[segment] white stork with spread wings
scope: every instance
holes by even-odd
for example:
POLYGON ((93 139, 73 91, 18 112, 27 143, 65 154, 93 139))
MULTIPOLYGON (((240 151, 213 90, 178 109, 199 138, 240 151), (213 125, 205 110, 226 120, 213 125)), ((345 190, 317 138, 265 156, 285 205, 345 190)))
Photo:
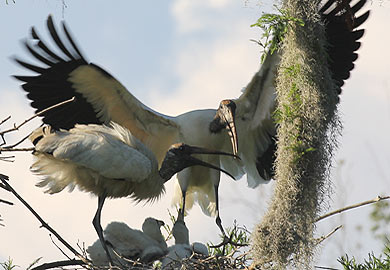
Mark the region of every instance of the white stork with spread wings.
MULTIPOLYGON (((218 135, 223 130, 227 130, 232 142, 233 153, 238 154, 242 160, 247 174, 248 185, 253 188, 271 179, 274 175, 274 164, 276 147, 275 141, 276 127, 272 115, 274 111, 276 94, 275 87, 275 78, 281 55, 277 51, 272 54, 268 53, 261 68, 252 79, 239 98, 232 100, 222 100, 214 119, 210 124, 210 129, 218 135)), ((350 0, 341 1, 329 0, 320 8, 320 13, 324 22, 328 45, 328 64, 337 87, 338 94, 342 93, 341 88, 354 66, 354 62, 358 56, 356 52, 361 44, 358 40, 364 35, 364 29, 358 29, 367 19, 369 15, 369 10, 356 18, 356 14, 366 4, 366 0, 361 0, 351 7, 349 6, 350 0)))
MULTIPOLYGON (((229 138, 223 134, 212 134, 209 129, 209 124, 217 111, 213 109, 192 111, 173 117, 164 115, 156 112, 144 105, 135 97, 119 82, 99 66, 88 62, 77 47, 66 26, 62 23, 64 37, 60 37, 59 33, 55 27, 51 15, 46 22, 49 32, 60 52, 57 53, 49 48, 39 36, 34 27, 30 30, 32 41, 24 40, 24 45, 33 57, 40 62, 40 66, 15 59, 21 66, 39 75, 33 76, 14 76, 23 83, 22 88, 28 93, 27 97, 32 101, 30 105, 38 111, 65 100, 75 97, 76 101, 43 113, 43 122, 49 125, 55 130, 70 130, 77 124, 107 124, 111 121, 115 122, 129 130, 137 138, 155 155, 160 166, 167 151, 172 144, 180 142, 205 148, 218 150, 225 149, 230 150, 229 138)), ((217 192, 221 172, 197 166, 183 170, 177 177, 181 186, 180 195, 176 196, 179 204, 182 196, 182 210, 180 214, 184 215, 184 209, 192 207, 195 197, 205 213, 219 216, 217 192), (185 204, 186 194, 189 198, 189 203, 185 204)), ((236 177, 240 177, 243 173, 239 159, 229 160, 216 155, 198 157, 206 162, 219 167, 221 161, 230 163, 229 172, 236 177)))

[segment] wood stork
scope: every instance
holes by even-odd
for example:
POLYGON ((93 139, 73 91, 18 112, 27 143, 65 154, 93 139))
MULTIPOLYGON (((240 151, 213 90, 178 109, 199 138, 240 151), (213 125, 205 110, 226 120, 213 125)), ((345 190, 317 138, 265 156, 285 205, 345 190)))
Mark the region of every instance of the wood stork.
POLYGON ((102 208, 106 197, 112 198, 129 197, 136 201, 154 201, 164 193, 164 183, 179 171, 191 166, 200 165, 230 174, 222 169, 191 156, 193 154, 212 154, 233 155, 217 151, 211 151, 203 148, 190 146, 182 143, 172 145, 167 152, 160 168, 154 153, 139 140, 128 130, 111 121, 110 126, 93 124, 87 125, 79 124, 69 130, 55 130, 48 126, 44 126, 36 130, 31 134, 30 139, 35 146, 34 155, 35 160, 30 169, 36 174, 42 176, 42 180, 36 185, 40 187, 46 187, 46 192, 53 194, 61 191, 68 186, 71 191, 76 186, 83 191, 89 192, 98 196, 98 207, 92 222, 110 262, 112 261, 104 239, 100 221, 102 208))
MULTIPOLYGON (((115 262, 119 265, 123 264, 126 265, 126 261, 121 259, 114 254, 113 250, 122 257, 136 261, 137 260, 147 263, 155 259, 163 256, 168 252, 167 245, 161 232, 160 227, 164 225, 164 222, 150 217, 147 217, 142 226, 142 231, 130 228, 129 226, 122 222, 112 222, 108 224, 104 231, 104 237, 109 247, 109 251, 114 262, 115 262)), ((108 265, 109 262, 104 249, 99 239, 95 243, 87 248, 87 251, 94 265, 99 266, 108 265)))
MULTIPOLYGON (((25 39, 24 44, 29 53, 39 62, 41 66, 15 59, 21 66, 37 74, 36 76, 14 76, 23 83, 22 88, 28 93, 27 97, 32 101, 30 105, 38 111, 76 96, 76 101, 43 113, 43 122, 49 125, 55 130, 64 129, 69 130, 77 124, 108 124, 111 120, 126 128, 146 146, 150 149, 157 158, 158 164, 162 163, 165 154, 171 145, 179 142, 211 149, 221 150, 225 149, 230 150, 229 138, 223 134, 213 134, 209 129, 209 124, 215 115, 216 109, 197 110, 184 113, 175 117, 164 115, 154 111, 143 104, 135 97, 119 82, 107 72, 98 66, 87 61, 72 38, 66 25, 62 23, 64 37, 60 37, 59 33, 56 29, 51 16, 47 18, 47 25, 50 35, 59 50, 59 54, 50 49, 40 37, 33 26, 31 30, 31 41, 25 39)), ((204 167, 197 166, 185 169, 178 174, 179 189, 174 196, 174 203, 181 204, 182 212, 191 208, 195 200, 197 201, 206 215, 216 215, 219 228, 223 230, 219 216, 218 191, 220 172, 204 167)), ((239 159, 230 160, 221 156, 210 156, 199 157, 206 162, 219 166, 221 162, 234 177, 241 177, 243 173, 239 159)))
MULTIPOLYGON (((226 129, 231 141, 233 152, 239 155, 244 165, 247 176, 249 186, 254 187, 271 179, 274 175, 273 165, 275 157, 276 146, 274 137, 276 132, 276 127, 271 116, 274 111, 276 94, 274 86, 275 77, 280 59, 279 52, 273 54, 268 54, 260 70, 256 73, 239 98, 234 100, 222 100, 214 119, 210 124, 210 131, 218 133, 226 129)), ((345 1, 329 0, 322 7, 320 11, 325 27, 328 44, 329 66, 339 94, 344 81, 349 78, 351 71, 358 56, 356 52, 361 44, 357 41, 364 35, 364 29, 355 30, 366 21, 369 15, 369 11, 356 18, 356 13, 360 11, 367 1, 361 0, 350 8, 349 1, 345 1)))

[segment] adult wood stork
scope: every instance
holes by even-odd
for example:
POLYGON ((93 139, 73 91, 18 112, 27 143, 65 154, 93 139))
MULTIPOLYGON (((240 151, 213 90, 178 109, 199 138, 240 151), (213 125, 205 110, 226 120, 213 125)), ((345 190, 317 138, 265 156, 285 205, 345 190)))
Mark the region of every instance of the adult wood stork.
MULTIPOLYGON (((277 68, 281 57, 277 51, 273 54, 268 53, 263 65, 244 90, 240 97, 234 100, 222 100, 214 119, 210 124, 210 131, 218 133, 226 129, 232 143, 233 153, 238 154, 241 158, 244 165, 250 187, 254 187, 271 179, 274 175, 273 165, 275 158, 274 154, 276 149, 275 140, 276 127, 271 116, 274 111, 276 94, 274 84, 277 68)), ((358 40, 364 35, 364 29, 356 30, 368 19, 369 11, 356 18, 356 14, 366 4, 366 0, 361 0, 351 7, 349 6, 350 0, 345 1, 329 0, 320 8, 320 13, 325 24, 325 28, 328 44, 329 65, 339 95, 345 80, 349 78, 351 71, 358 56, 356 52, 361 44, 358 40)))
POLYGON ((35 160, 31 167, 32 172, 43 177, 37 186, 46 188, 46 192, 53 194, 59 192, 68 186, 72 191, 76 185, 80 190, 92 193, 98 196, 98 207, 92 222, 104 249, 110 262, 112 262, 103 234, 100 222, 102 208, 106 197, 112 198, 129 197, 136 201, 153 201, 160 197, 165 190, 163 184, 179 171, 191 166, 198 165, 229 173, 213 165, 191 156, 193 154, 210 154, 233 155, 217 151, 213 151, 180 143, 172 145, 167 152, 160 168, 154 153, 139 140, 128 130, 111 121, 109 126, 96 124, 84 125, 80 124, 69 130, 55 130, 48 126, 44 126, 36 130, 31 134, 30 139, 35 146, 34 155, 35 160))
MULTIPOLYGON (((113 250, 122 257, 136 261, 137 260, 147 263, 155 259, 163 256, 168 252, 167 245, 161 232, 160 227, 164 225, 164 222, 150 217, 147 217, 142 226, 142 231, 130 228, 129 226, 121 222, 112 222, 108 224, 104 231, 104 237, 109 247, 109 251, 114 262, 119 265, 126 265, 126 261, 121 259, 114 254, 113 250)), ((108 265, 109 262, 104 249, 99 239, 95 243, 87 248, 87 251, 94 265, 99 266, 108 265)))
MULTIPOLYGON (((32 101, 30 105, 38 111, 76 96, 76 101, 43 113, 43 122, 49 125, 55 130, 64 129, 69 130, 77 124, 108 124, 111 120, 126 128, 153 152, 159 164, 163 161, 164 155, 172 144, 179 142, 211 149, 221 150, 225 149, 230 150, 229 138, 223 134, 213 134, 209 129, 209 124, 217 111, 213 109, 191 111, 174 117, 164 115, 154 111, 143 104, 136 98, 119 82, 107 72, 98 66, 87 61, 76 45, 64 22, 61 26, 65 36, 61 38, 50 15, 47 20, 47 25, 50 35, 59 50, 59 54, 50 49, 40 37, 33 26, 31 30, 32 41, 25 40, 24 44, 28 52, 41 64, 37 65, 15 59, 21 66, 37 74, 36 76, 14 76, 23 83, 22 88, 28 93, 27 97, 32 101)), ((218 191, 220 172, 204 167, 197 166, 182 170, 177 176, 180 188, 174 196, 174 203, 181 204, 183 216, 185 209, 191 209, 194 201, 198 201, 204 213, 210 215, 216 215, 219 228, 223 231, 219 216, 218 191)), ((229 172, 236 177, 240 177, 243 173, 239 159, 230 160, 216 155, 199 157, 206 162, 219 166, 222 162, 225 167, 229 167, 229 172)))

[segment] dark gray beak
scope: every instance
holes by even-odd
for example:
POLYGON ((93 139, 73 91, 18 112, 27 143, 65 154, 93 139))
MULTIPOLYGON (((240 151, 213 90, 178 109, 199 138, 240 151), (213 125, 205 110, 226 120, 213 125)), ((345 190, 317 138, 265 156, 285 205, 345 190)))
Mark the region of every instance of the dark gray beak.
POLYGON ((156 220, 159 226, 161 227, 165 225, 165 223, 164 222, 160 220, 156 220))

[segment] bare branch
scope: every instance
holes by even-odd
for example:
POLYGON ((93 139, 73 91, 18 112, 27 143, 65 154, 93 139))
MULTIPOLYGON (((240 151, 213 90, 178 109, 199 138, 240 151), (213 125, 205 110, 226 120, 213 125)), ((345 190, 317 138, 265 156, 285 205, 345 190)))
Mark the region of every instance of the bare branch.
POLYGON ((370 200, 355 204, 339 209, 328 213, 316 219, 315 222, 317 222, 321 220, 329 217, 333 215, 341 213, 348 210, 360 207, 366 205, 371 204, 384 200, 390 199, 390 196, 378 196, 374 199, 370 200))
MULTIPOLYGON (((46 112, 53 109, 66 104, 74 101, 76 97, 72 97, 72 98, 56 104, 45 109, 41 111, 40 111, 29 118, 25 120, 20 124, 18 125, 14 124, 14 127, 3 131, 0 131, 0 138, 2 139, 2 143, 0 143, 0 147, 6 144, 6 141, 4 135, 11 132, 19 130, 21 127, 30 121, 39 116, 40 116, 46 112)), ((14 147, 18 145, 27 139, 30 135, 30 134, 15 144, 13 145, 7 146, 0 148, 0 154, 2 151, 31 151, 29 150, 24 150, 26 149, 21 150, 17 149, 15 150, 14 147)), ((0 125, 10 119, 10 116, 0 122, 0 125)))
POLYGON ((4 149, 13 148, 17 146, 26 140, 31 134, 30 132, 29 134, 19 141, 12 145, 6 146, 2 149, 4 149))
POLYGON ((2 203, 10 205, 15 205, 13 203, 2 199, 0 199, 0 203, 2 203))
POLYGON ((8 180, 8 176, 7 176, 0 174, 0 179, 3 183, 15 196, 39 221, 41 223, 41 227, 45 228, 49 231, 66 247, 76 256, 82 260, 85 264, 90 264, 89 260, 85 258, 79 253, 69 244, 50 226, 46 223, 32 207, 17 193, 7 181, 8 180))
POLYGON ((0 126, 1 125, 7 121, 12 117, 10 116, 7 117, 3 120, 0 122, 0 126))
POLYGON ((74 101, 76 97, 72 97, 72 98, 59 103, 49 107, 35 114, 29 118, 25 120, 20 124, 16 126, 15 124, 14 127, 10 129, 0 132, 1 137, 2 136, 7 133, 14 131, 16 131, 24 125, 30 121, 48 111, 58 107, 74 101))
POLYGON ((49 234, 49 236, 52 242, 63 255, 67 258, 69 259, 67 260, 71 260, 71 258, 57 245, 54 240, 51 234, 49 234))
POLYGON ((33 268, 30 270, 44 270, 49 269, 58 268, 66 266, 82 265, 86 265, 85 264, 82 260, 67 260, 65 261, 58 261, 49 263, 45 263, 39 266, 33 268))
POLYGON ((316 270, 317 269, 332 270, 338 270, 340 269, 328 267, 318 266, 314 266, 316 270))
POLYGON ((323 242, 323 241, 331 236, 337 231, 344 226, 340 225, 338 226, 326 235, 323 236, 317 239, 316 238, 317 244, 319 244, 323 242))
MULTIPOLYGON (((12 162, 10 163, 14 162, 14 160, 15 156, 3 156, 5 157, 0 157, 0 161, 8 162, 12 162)), ((1 152, 1 147, 0 149, 0 154, 1 152)))
POLYGON ((32 151, 36 148, 32 147, 24 148, 10 148, 6 147, 4 148, 0 148, 0 153, 3 152, 21 152, 32 151))

